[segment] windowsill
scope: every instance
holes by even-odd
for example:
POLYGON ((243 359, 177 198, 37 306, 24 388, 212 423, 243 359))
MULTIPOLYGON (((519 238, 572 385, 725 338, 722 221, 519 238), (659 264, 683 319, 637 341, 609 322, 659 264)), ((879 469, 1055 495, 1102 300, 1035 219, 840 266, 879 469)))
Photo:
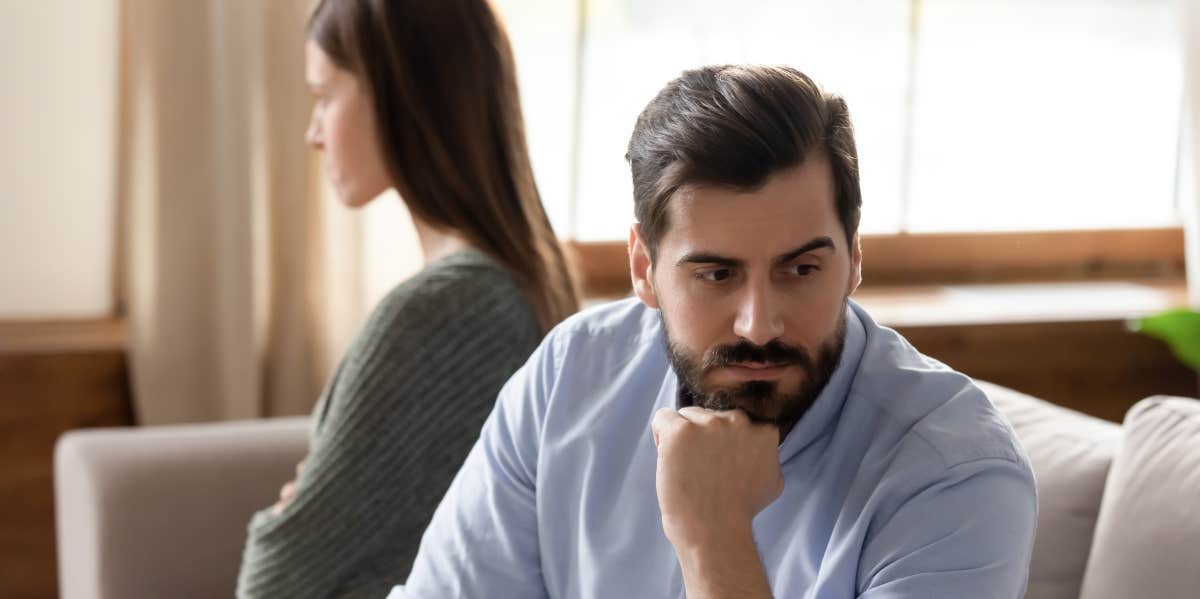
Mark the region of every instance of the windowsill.
POLYGON ((1124 321, 1187 305, 1186 282, 1175 277, 1077 282, 1049 282, 1005 284, 904 285, 864 286, 852 296, 880 323, 892 327, 939 326, 1054 322, 1124 321))

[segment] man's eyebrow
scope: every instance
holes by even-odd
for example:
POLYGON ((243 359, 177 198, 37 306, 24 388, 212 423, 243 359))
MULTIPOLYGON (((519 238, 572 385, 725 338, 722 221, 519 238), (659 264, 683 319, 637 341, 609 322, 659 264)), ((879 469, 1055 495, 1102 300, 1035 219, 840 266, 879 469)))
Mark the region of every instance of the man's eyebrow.
POLYGON ((688 263, 713 264, 729 267, 737 267, 742 265, 743 261, 739 259, 723 256, 711 252, 701 251, 690 252, 681 257, 676 264, 677 267, 688 263))
MULTIPOLYGON (((681 266, 688 263, 699 264, 714 264, 729 267, 739 267, 745 264, 741 259, 729 257, 706 251, 688 252, 677 261, 676 266, 681 266)), ((797 248, 780 255, 775 259, 775 263, 785 263, 809 252, 819 249, 836 249, 833 239, 827 236, 823 236, 814 239, 797 248)))
POLYGON ((819 249, 824 249, 837 250, 833 239, 827 236, 823 236, 814 239, 795 249, 780 255, 775 260, 776 263, 786 263, 809 252, 819 249))

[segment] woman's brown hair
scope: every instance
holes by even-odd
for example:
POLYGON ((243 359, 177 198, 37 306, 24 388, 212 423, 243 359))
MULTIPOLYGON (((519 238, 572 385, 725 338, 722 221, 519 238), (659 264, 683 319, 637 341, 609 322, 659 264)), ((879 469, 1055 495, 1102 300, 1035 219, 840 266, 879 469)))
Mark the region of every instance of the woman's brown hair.
POLYGON ((308 35, 338 66, 354 74, 372 98, 384 160, 392 180, 413 215, 434 226, 455 229, 510 270, 532 304, 544 333, 579 308, 578 292, 537 190, 526 144, 513 55, 504 29, 487 0, 321 0, 309 20, 308 35))

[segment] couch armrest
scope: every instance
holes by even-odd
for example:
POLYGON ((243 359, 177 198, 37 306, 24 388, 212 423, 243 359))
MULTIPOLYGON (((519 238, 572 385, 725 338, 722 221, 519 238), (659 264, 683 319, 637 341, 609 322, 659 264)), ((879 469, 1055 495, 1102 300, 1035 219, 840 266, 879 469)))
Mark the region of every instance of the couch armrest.
POLYGON ((308 417, 208 424, 71 431, 60 438, 55 449, 55 488, 60 596, 65 599, 207 596, 232 596, 250 518, 254 512, 272 504, 308 448, 308 417))

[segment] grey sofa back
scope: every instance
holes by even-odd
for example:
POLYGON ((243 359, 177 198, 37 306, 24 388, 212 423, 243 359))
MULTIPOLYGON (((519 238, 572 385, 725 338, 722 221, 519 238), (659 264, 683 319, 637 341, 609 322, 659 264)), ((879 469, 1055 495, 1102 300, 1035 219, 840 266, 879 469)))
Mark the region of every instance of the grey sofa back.
POLYGON ((64 599, 127 599, 173 597, 229 597, 233 595, 248 523, 253 512, 275 503, 279 487, 288 480, 307 449, 307 417, 229 423, 73 431, 59 439, 55 454, 55 485, 60 597, 64 599))

